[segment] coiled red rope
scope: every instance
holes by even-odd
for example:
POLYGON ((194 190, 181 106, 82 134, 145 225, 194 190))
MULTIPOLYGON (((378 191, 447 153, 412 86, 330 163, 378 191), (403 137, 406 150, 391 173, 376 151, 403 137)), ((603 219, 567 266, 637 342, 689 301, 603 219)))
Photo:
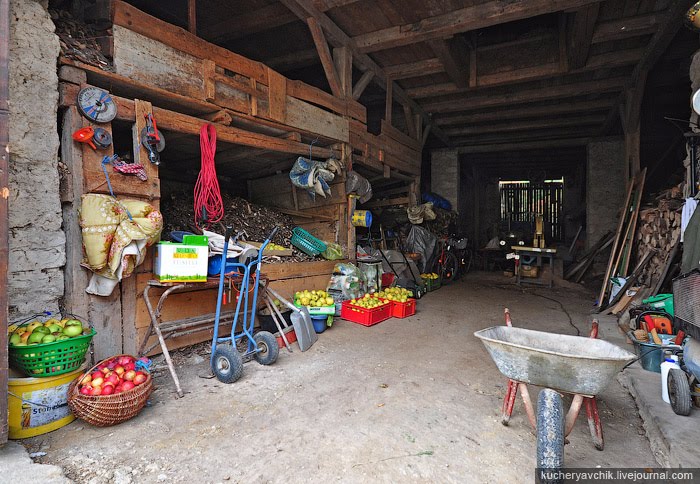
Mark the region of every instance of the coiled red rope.
POLYGON ((216 173, 215 163, 216 143, 216 132, 215 127, 211 124, 206 124, 201 127, 200 134, 201 164, 200 172, 194 190, 194 202, 195 224, 199 229, 206 228, 222 219, 224 214, 224 209, 219 185, 216 173))

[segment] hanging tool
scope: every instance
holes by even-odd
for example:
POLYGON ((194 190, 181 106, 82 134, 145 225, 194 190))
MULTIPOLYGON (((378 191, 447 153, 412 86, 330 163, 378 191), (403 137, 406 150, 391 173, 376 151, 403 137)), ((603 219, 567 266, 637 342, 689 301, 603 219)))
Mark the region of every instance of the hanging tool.
POLYGON ((93 142, 97 147, 99 149, 105 149, 109 148, 112 144, 112 137, 109 131, 103 128, 98 127, 93 129, 94 133, 92 138, 93 142))
POLYGON ((151 113, 148 113, 143 116, 146 120, 146 127, 141 130, 141 142, 148 152, 148 157, 151 162, 156 165, 160 165, 160 153, 165 149, 165 140, 162 134, 158 131, 156 120, 151 113))
POLYGON ((77 97, 77 103, 80 113, 91 121, 99 123, 106 123, 110 122, 116 117, 117 111, 117 107, 112 98, 108 92, 96 87, 89 86, 80 90, 77 97))
POLYGON ((73 140, 80 143, 87 143, 94 150, 98 149, 97 148, 93 141, 94 131, 92 127, 85 127, 75 131, 72 135, 73 140))

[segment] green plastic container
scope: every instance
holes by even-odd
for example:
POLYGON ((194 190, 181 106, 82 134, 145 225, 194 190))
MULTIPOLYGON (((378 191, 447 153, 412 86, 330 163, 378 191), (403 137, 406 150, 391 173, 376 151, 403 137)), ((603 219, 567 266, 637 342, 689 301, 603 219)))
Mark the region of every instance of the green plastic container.
POLYGON ((642 303, 650 306, 655 309, 662 310, 672 316, 674 315, 674 311, 673 294, 660 294, 643 300, 642 303))
POLYGON ((91 327, 91 333, 86 335, 73 337, 63 341, 18 347, 14 346, 9 346, 9 362, 13 368, 23 371, 26 375, 39 378, 55 376, 71 372, 79 368, 84 361, 92 339, 96 332, 91 327))

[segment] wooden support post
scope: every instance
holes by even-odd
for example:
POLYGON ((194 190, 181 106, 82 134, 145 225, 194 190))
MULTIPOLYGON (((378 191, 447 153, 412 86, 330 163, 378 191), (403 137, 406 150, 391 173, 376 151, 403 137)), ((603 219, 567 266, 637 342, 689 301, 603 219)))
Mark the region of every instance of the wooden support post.
POLYGON ((470 52, 469 73, 469 88, 475 88, 478 83, 477 54, 477 49, 478 39, 476 31, 473 31, 471 34, 470 52))
POLYGON ((210 102, 214 102, 216 95, 215 77, 216 71, 216 65, 214 61, 207 59, 202 59, 202 69, 203 81, 204 95, 203 97, 205 101, 210 102))
POLYGON ((423 140, 422 139, 423 133, 423 128, 422 117, 418 114, 414 114, 414 125, 416 129, 416 134, 415 138, 419 141, 423 140))
POLYGON ((191 34, 197 35, 196 9, 196 0, 188 0, 188 29, 191 34))
POLYGON ((385 164, 383 166, 383 176, 386 180, 387 179, 391 177, 391 173, 390 166, 385 164))
POLYGON ((473 209, 474 235, 473 241, 477 248, 480 246, 480 215, 481 217, 480 208, 480 191, 479 174, 477 166, 473 162, 472 166, 473 186, 473 196, 474 194, 473 209))
POLYGON ((393 83, 390 79, 386 85, 386 91, 385 118, 386 122, 390 125, 392 124, 393 102, 393 83))
POLYGON ((414 118, 410 106, 403 105, 403 109, 406 123, 407 130, 409 135, 410 136, 415 139, 417 136, 417 131, 416 126, 414 123, 414 118))
POLYGON ((352 94, 353 100, 358 100, 366 88, 372 80, 374 76, 374 72, 370 70, 366 70, 353 88, 352 94))
POLYGON ((342 46, 344 47, 338 47, 333 50, 333 56, 336 70, 339 80, 341 90, 344 98, 349 99, 352 97, 352 52, 348 47, 342 46))
POLYGON ((560 13, 558 19, 559 23, 558 27, 559 31, 559 66, 560 72, 564 73, 568 71, 569 67, 568 65, 567 42, 567 17, 565 13, 560 13))
POLYGON ((144 167, 149 180, 159 178, 158 166, 150 162, 148 158, 148 153, 146 149, 140 141, 140 133, 146 126, 146 120, 145 115, 153 112, 152 106, 150 102, 135 99, 134 103, 135 109, 135 122, 132 126, 133 149, 134 159, 134 163, 141 163, 144 167))
POLYGON ((312 17, 308 17, 307 22, 327 79, 332 93, 337 97, 342 97, 342 90, 338 75, 326 38, 318 21, 312 17))

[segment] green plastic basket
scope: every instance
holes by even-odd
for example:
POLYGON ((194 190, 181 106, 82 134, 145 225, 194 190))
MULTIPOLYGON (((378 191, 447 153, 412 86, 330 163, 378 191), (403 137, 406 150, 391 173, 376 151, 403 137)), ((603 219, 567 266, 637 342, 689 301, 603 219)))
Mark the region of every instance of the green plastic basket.
POLYGON ((299 227, 295 227, 292 232, 293 232, 291 243, 309 256, 316 256, 326 251, 327 245, 322 241, 318 239, 305 230, 299 227))
POLYGON ((74 337, 66 340, 49 343, 17 347, 9 346, 9 359, 11 366, 31 377, 50 377, 67 373, 79 368, 83 363, 91 341, 96 332, 91 327, 91 333, 86 335, 74 337))

